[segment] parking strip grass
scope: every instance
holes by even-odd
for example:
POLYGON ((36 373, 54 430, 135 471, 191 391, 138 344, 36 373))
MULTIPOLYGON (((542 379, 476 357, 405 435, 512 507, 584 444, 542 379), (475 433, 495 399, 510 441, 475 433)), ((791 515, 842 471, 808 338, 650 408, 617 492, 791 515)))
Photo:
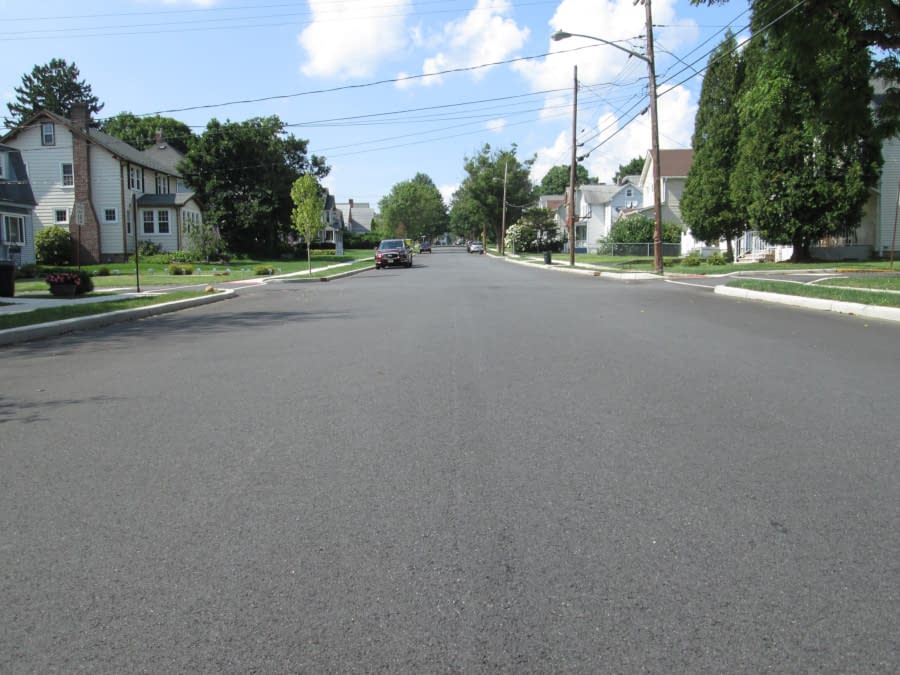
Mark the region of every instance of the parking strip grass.
POLYGON ((803 284, 794 282, 741 279, 734 279, 727 284, 728 287, 739 288, 755 291, 774 293, 804 297, 888 307, 900 307, 900 294, 888 292, 881 290, 865 290, 857 288, 841 288, 830 286, 803 284))
POLYGON ((138 308, 208 295, 203 291, 174 291, 158 295, 100 301, 93 303, 82 303, 34 309, 34 310, 0 316, 0 330, 10 329, 87 316, 102 314, 120 310, 138 308))

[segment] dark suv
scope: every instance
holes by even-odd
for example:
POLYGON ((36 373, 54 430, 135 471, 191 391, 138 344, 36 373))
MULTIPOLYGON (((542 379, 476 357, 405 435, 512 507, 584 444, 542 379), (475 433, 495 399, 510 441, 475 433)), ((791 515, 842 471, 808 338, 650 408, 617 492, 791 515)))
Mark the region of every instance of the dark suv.
POLYGON ((412 251, 406 244, 403 239, 387 239, 381 241, 375 252, 375 268, 378 269, 394 265, 402 265, 408 268, 412 267, 412 259, 413 255, 412 251))

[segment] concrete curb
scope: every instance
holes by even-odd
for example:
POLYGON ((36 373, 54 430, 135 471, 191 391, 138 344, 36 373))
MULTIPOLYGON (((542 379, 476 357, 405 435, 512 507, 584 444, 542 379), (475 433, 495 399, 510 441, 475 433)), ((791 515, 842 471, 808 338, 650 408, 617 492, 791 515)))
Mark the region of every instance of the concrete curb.
POLYGON ((716 286, 714 290, 716 294, 739 298, 800 307, 822 311, 828 311, 851 315, 896 322, 900 322, 900 308, 886 307, 816 298, 811 298, 722 286, 716 286))
POLYGON ((326 276, 318 277, 313 277, 293 278, 285 276, 267 279, 265 283, 275 282, 280 283, 308 283, 321 282, 353 276, 357 274, 375 269, 373 263, 371 266, 358 269, 341 272, 326 276))
POLYGON ((139 308, 119 310, 100 314, 3 330, 0 330, 0 346, 51 337, 89 328, 95 328, 181 310, 191 307, 204 305, 228 299, 235 296, 235 290, 222 288, 219 292, 199 297, 162 303, 139 308))
POLYGON ((592 276, 613 280, 621 281, 644 280, 659 280, 663 278, 656 274, 639 272, 613 272, 600 269, 578 266, 574 268, 564 265, 554 263, 547 265, 537 260, 533 261, 519 259, 508 256, 503 257, 495 254, 489 254, 495 258, 499 258, 511 263, 533 267, 538 269, 592 276))

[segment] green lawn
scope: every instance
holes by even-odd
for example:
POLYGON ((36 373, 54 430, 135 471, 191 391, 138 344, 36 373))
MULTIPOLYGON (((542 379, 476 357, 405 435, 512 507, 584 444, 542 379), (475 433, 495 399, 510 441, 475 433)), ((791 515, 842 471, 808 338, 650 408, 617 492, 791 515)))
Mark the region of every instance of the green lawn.
MULTIPOLYGON (((307 272, 307 260, 266 260, 238 259, 226 264, 192 263, 193 274, 175 275, 169 273, 169 266, 164 262, 141 262, 139 269, 141 287, 180 286, 192 286, 250 279, 262 277, 256 271, 258 267, 270 267, 276 275, 307 272)), ((129 263, 82 266, 83 270, 90 272, 96 289, 133 289, 137 286, 134 262, 129 263), (101 276, 97 273, 103 268, 109 272, 109 276, 101 276)), ((363 268, 372 263, 373 255, 372 250, 347 250, 343 256, 329 255, 313 255, 311 262, 314 276, 334 274, 335 270, 317 273, 321 268, 342 263, 347 266, 336 271, 363 268)), ((16 294, 45 293, 48 289, 46 282, 40 279, 16 281, 16 294)))
POLYGON ((900 293, 887 292, 883 290, 860 290, 848 288, 838 288, 830 286, 814 285, 781 281, 769 281, 746 279, 735 279, 726 284, 730 287, 741 288, 749 290, 775 293, 798 296, 889 307, 900 307, 900 293))
POLYGON ((109 300, 92 303, 83 303, 34 309, 30 311, 6 315, 0 315, 0 330, 7 329, 111 312, 119 310, 136 308, 202 296, 206 293, 202 291, 175 291, 161 295, 135 298, 124 298, 120 300, 109 300))

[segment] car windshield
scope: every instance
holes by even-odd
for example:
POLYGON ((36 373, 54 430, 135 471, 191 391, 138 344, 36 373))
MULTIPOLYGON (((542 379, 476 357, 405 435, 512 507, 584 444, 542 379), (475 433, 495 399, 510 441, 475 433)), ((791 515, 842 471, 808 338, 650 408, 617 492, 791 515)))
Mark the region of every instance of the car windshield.
POLYGON ((403 247, 403 243, 398 240, 394 240, 390 241, 383 241, 380 246, 381 249, 398 249, 403 247))

